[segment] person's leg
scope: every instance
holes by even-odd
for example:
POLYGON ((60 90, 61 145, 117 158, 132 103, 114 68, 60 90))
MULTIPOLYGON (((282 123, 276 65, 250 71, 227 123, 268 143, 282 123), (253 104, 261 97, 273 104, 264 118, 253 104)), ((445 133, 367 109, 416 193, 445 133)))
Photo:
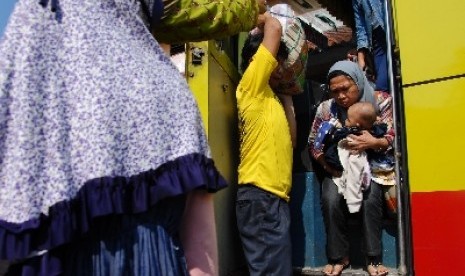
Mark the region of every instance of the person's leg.
POLYGON ((248 263, 250 275, 292 275, 291 247, 290 230, 290 213, 288 204, 283 200, 271 194, 253 186, 240 186, 237 193, 236 208, 237 223, 243 247, 245 257, 248 263))
POLYGON ((385 33, 379 26, 373 32, 373 56, 375 65, 376 75, 376 80, 375 84, 376 86, 375 90, 380 91, 385 91, 389 92, 388 72, 387 59, 387 47, 385 33))
MULTIPOLYGON (((334 182, 329 178, 324 178, 322 185, 322 197, 321 199, 323 216, 324 220, 327 238, 326 247, 328 261, 331 265, 326 266, 323 273, 330 274, 329 270, 335 270, 335 263, 341 263, 348 264, 349 244, 347 234, 348 229, 347 220, 348 211, 343 196, 338 193, 338 188, 334 182)), ((342 265, 341 270, 344 269, 342 265)))
POLYGON ((362 213, 362 226, 364 241, 365 251, 367 258, 367 269, 370 275, 384 275, 388 269, 381 265, 382 253, 381 235, 382 227, 383 205, 383 194, 382 187, 378 184, 372 181, 369 188, 365 193, 364 200, 362 204, 361 215, 362 213))
POLYGON ((188 266, 189 274, 191 276, 201 275, 205 276, 210 275, 218 275, 218 260, 216 226, 214 217, 213 194, 203 190, 195 190, 189 193, 180 230, 180 236, 188 266))
POLYGON ((364 238, 365 248, 367 256, 381 256, 381 232, 382 226, 383 204, 383 195, 382 190, 380 185, 372 181, 369 189, 365 192, 364 199, 362 205, 361 211, 362 217, 362 227, 364 238))

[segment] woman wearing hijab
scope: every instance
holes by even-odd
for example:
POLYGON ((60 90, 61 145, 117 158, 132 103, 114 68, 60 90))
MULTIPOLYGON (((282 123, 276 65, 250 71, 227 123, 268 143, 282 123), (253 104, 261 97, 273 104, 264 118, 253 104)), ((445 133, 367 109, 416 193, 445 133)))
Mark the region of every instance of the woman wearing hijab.
MULTIPOLYGON (((349 213, 343 197, 338 191, 337 186, 331 178, 340 176, 341 172, 336 170, 325 161, 322 148, 316 145, 316 139, 320 140, 321 132, 320 127, 331 120, 337 120, 343 125, 347 117, 347 109, 356 102, 371 102, 378 114, 379 122, 387 124, 387 132, 385 136, 380 138, 375 138, 367 131, 362 131, 361 135, 350 135, 351 141, 348 146, 350 150, 361 151, 372 149, 380 152, 386 151, 392 147, 394 136, 392 113, 392 99, 387 92, 375 92, 360 68, 356 63, 347 60, 335 63, 330 69, 328 75, 328 81, 331 98, 321 103, 318 107, 309 137, 309 144, 312 157, 321 165, 325 172, 325 176, 322 185, 322 208, 327 237, 327 243, 326 247, 328 260, 328 264, 323 271, 326 275, 340 275, 343 269, 349 265, 349 246, 347 234, 347 219, 349 213)), ((372 181, 365 193, 360 212, 361 216, 367 266, 367 270, 370 275, 386 275, 388 271, 381 263, 382 248, 381 243, 381 232, 383 208, 383 194, 380 185, 372 181)))
MULTIPOLYGON (((12 261, 9 273, 13 275, 188 275, 216 275, 217 248, 212 193, 227 186, 213 162, 197 104, 185 80, 151 34, 145 22, 158 20, 162 0, 142 0, 149 9, 148 19, 141 16, 140 0, 124 0, 75 1, 69 0, 18 0, 0 44, 0 259, 12 261)), ((258 8, 250 1, 250 8, 256 16, 258 8)))

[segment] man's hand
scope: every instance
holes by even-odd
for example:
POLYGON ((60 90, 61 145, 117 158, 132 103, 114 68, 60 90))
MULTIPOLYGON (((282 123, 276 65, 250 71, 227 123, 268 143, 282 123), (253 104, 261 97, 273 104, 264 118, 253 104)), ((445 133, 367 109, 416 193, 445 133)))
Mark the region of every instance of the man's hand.
POLYGON ((276 4, 283 3, 287 3, 287 0, 266 0, 266 2, 268 6, 272 6, 276 4))
POLYGON ((269 12, 266 12, 258 15, 256 27, 262 32, 264 31, 264 27, 267 15, 268 16, 270 16, 269 12))
POLYGON ((259 9, 259 14, 262 14, 266 12, 267 10, 267 2, 264 0, 257 0, 258 5, 259 9))

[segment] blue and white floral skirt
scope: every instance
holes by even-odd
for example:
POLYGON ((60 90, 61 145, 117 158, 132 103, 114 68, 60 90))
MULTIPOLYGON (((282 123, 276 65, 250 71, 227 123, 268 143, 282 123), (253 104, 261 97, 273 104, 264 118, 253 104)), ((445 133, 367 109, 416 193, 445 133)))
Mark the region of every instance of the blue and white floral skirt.
MULTIPOLYGON (((92 263, 75 272, 85 274, 89 265, 96 274, 118 275, 115 271, 138 271, 148 264, 152 270, 155 258, 146 255, 149 245, 155 248, 168 243, 172 249, 156 256, 162 264, 171 256, 178 254, 178 243, 172 232, 156 223, 140 224, 140 214, 157 212, 157 202, 184 195, 195 189, 203 189, 213 192, 225 187, 225 183, 213 163, 197 104, 185 81, 139 17, 139 2, 135 0, 18 0, 0 43, 0 258, 20 264, 36 264, 25 266, 24 274, 54 275, 45 271, 67 271, 69 263, 60 252, 73 245, 85 245, 72 260, 92 263), (96 246, 89 241, 99 227, 98 221, 107 221, 113 218, 120 219, 130 240, 122 233, 96 246), (145 249, 133 252, 123 249, 132 244, 137 248, 149 233, 154 241, 165 235, 162 242, 144 244, 145 249), (103 251, 108 258, 99 259, 98 247, 103 251)), ((173 268, 181 267, 182 260, 173 263, 173 268)))

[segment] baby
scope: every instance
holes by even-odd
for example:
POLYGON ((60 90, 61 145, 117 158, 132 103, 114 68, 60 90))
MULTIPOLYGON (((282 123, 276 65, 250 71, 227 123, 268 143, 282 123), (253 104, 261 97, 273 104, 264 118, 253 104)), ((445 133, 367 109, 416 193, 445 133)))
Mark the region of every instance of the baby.
POLYGON ((375 109, 371 103, 365 102, 358 102, 349 107, 347 114, 347 118, 345 122, 345 127, 352 127, 358 128, 361 130, 371 130, 377 118, 375 109))
POLYGON ((337 128, 334 132, 325 139, 324 143, 325 145, 323 150, 325 154, 325 158, 328 164, 339 171, 343 171, 343 170, 338 153, 338 146, 348 149, 347 144, 350 140, 347 136, 351 134, 358 135, 360 134, 362 130, 367 130, 375 137, 381 137, 386 133, 387 127, 385 124, 374 124, 377 118, 376 112, 372 104, 365 102, 358 102, 349 107, 347 113, 347 118, 344 127, 337 128))
POLYGON ((368 150, 361 152, 349 150, 347 145, 350 141, 349 134, 358 135, 364 130, 368 131, 375 137, 383 137, 388 127, 384 124, 375 124, 377 117, 376 111, 372 104, 367 102, 357 102, 348 109, 344 127, 336 129, 333 134, 326 139, 324 149, 326 162, 335 169, 342 171, 341 177, 333 177, 334 182, 338 187, 339 193, 343 194, 347 204, 350 213, 354 213, 359 211, 363 195, 363 190, 367 189, 372 180, 382 185, 394 183, 384 183, 387 181, 386 176, 393 179, 393 159, 390 161, 386 152, 379 153, 373 150, 368 150))

